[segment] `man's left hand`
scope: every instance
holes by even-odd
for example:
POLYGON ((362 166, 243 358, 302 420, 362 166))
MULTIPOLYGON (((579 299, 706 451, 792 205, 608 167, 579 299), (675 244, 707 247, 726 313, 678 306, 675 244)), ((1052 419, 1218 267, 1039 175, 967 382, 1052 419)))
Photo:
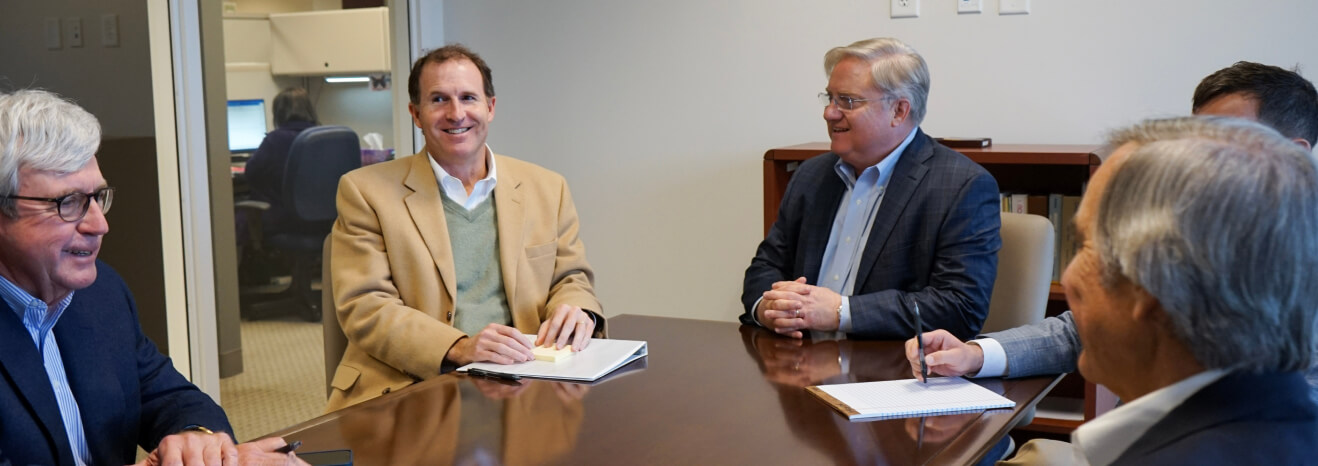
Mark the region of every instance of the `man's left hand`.
POLYGON ((825 331, 837 331, 840 323, 840 317, 838 313, 842 300, 841 295, 827 288, 807 284, 800 281, 781 281, 773 284, 771 289, 763 294, 763 300, 774 300, 791 301, 798 304, 796 310, 782 312, 790 312, 792 318, 800 319, 801 325, 798 329, 788 329, 793 330, 805 329, 825 331))
POLYGON ((238 450, 229 435, 221 432, 212 434, 200 432, 188 431, 164 437, 155 449, 138 465, 147 466, 169 466, 184 465, 188 466, 219 465, 229 466, 238 464, 238 450))
POLYGON ((579 307, 566 304, 560 304, 546 321, 540 326, 535 343, 537 347, 553 342, 556 349, 560 349, 570 344, 575 352, 583 350, 588 346, 595 327, 594 321, 586 311, 579 307))

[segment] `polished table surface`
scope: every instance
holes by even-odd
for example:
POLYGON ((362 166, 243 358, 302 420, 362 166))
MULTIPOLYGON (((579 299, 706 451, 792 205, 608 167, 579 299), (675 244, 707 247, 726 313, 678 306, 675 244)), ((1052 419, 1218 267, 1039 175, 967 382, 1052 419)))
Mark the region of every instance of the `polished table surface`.
POLYGON ((304 442, 299 451, 352 448, 356 465, 447 464, 967 464, 984 455, 1059 377, 975 381, 1017 402, 1017 408, 933 417, 851 422, 804 390, 807 385, 911 378, 900 342, 850 341, 811 342, 788 339, 764 330, 731 323, 641 316, 618 316, 608 320, 610 338, 648 341, 649 354, 591 385, 524 379, 520 385, 451 373, 271 434, 304 442))

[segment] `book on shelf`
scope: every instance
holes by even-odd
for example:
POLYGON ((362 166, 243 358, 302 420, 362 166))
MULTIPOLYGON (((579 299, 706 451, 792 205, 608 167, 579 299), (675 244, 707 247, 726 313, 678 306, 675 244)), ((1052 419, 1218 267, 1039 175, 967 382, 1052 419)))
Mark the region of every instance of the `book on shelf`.
POLYGON ((1009 192, 1002 192, 1000 198, 1003 212, 1038 215, 1048 218, 1054 229, 1055 239, 1052 278, 1054 282, 1060 281, 1061 273, 1074 255, 1078 248, 1075 242, 1072 222, 1080 201, 1080 197, 1055 193, 1047 194, 1032 194, 1009 192))

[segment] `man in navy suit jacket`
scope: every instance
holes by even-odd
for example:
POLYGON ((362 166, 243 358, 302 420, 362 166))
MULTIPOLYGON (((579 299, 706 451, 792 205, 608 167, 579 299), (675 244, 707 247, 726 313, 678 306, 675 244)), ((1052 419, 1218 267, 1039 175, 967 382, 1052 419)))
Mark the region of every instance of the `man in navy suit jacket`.
POLYGON ((1315 338, 1313 304, 1318 296, 1311 279, 1318 260, 1318 159, 1274 130, 1246 120, 1220 117, 1188 117, 1149 121, 1114 133, 1108 144, 1116 149, 1091 179, 1074 221, 1080 249, 1061 277, 1081 345, 1077 366, 1086 379, 1106 386, 1127 403, 1079 427, 1072 435, 1072 445, 1032 441, 1012 460, 1019 464, 1079 462, 1090 464, 1318 464, 1312 450, 1318 443, 1318 412, 1301 372, 1310 366, 1315 338))
POLYGON ((278 464, 299 462, 293 455, 272 452, 285 444, 279 437, 236 446, 225 413, 207 395, 183 378, 142 332, 132 297, 119 275, 96 259, 103 235, 109 232, 105 214, 111 206, 114 193, 102 176, 94 155, 101 139, 99 122, 83 109, 43 90, 0 94, 0 464, 125 464, 134 461, 137 445, 152 452, 143 464, 226 464, 264 462, 278 464))
POLYGON ((1000 246, 1000 206, 996 181, 987 171, 964 156, 935 142, 920 130, 929 88, 928 66, 917 52, 894 38, 864 40, 828 51, 824 63, 830 82, 821 96, 832 152, 804 161, 790 181, 776 219, 746 273, 742 298, 745 308, 742 323, 767 327, 783 335, 799 338, 807 331, 840 332, 863 338, 905 339, 916 333, 915 314, 917 306, 925 328, 945 328, 962 337, 975 336, 984 322, 996 273, 996 254, 1000 246))

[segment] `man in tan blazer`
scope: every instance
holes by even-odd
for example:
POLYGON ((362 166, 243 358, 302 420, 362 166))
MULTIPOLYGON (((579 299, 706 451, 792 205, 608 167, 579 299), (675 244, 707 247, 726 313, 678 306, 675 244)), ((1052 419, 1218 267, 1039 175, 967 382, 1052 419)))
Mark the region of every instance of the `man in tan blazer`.
POLYGON ((479 56, 458 44, 434 50, 414 63, 409 79, 410 113, 427 140, 425 152, 356 170, 340 179, 337 201, 339 215, 331 234, 331 279, 337 315, 349 343, 334 376, 327 410, 332 411, 381 395, 467 363, 481 361, 508 364, 532 360, 533 345, 572 346, 575 351, 586 347, 592 335, 605 329, 600 305, 593 291, 593 275, 578 234, 578 218, 565 180, 560 175, 535 165, 493 153, 485 143, 496 100, 488 66, 479 56), (534 343, 523 333, 538 333, 534 343))

